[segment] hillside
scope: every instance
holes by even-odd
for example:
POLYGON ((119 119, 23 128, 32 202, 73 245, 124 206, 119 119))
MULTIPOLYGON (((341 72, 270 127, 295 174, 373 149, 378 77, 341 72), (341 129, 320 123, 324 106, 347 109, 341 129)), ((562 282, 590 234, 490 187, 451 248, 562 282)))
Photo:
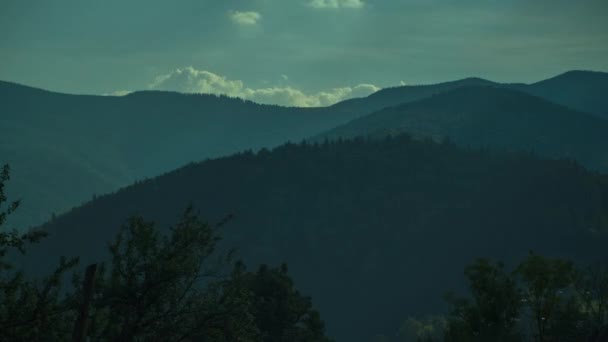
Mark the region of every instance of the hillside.
POLYGON ((324 109, 307 109, 260 105, 238 99, 208 95, 189 95, 165 92, 138 92, 122 97, 60 94, 0 81, 0 164, 10 163, 14 176, 8 190, 10 195, 24 199, 20 213, 9 223, 16 227, 42 223, 50 218, 53 212, 60 213, 99 194, 110 192, 143 178, 155 176, 191 162, 233 153, 248 148, 272 147, 290 140, 296 141, 350 120, 350 112, 335 112, 324 109))
POLYGON ((317 140, 366 136, 381 137, 388 134, 408 133, 418 138, 430 137, 438 141, 447 138, 459 145, 495 149, 534 152, 544 157, 577 160, 586 166, 596 170, 608 171, 608 122, 591 115, 573 110, 518 91, 490 86, 463 87, 419 101, 388 108, 352 121, 317 137, 317 140))
POLYGON ((363 112, 370 113, 384 108, 424 99, 434 95, 462 87, 475 86, 492 86, 517 90, 540 97, 548 101, 563 105, 575 110, 592 114, 608 120, 608 100, 605 95, 608 90, 608 73, 588 71, 570 71, 551 78, 530 84, 518 83, 511 84, 507 83, 498 83, 474 77, 455 81, 428 85, 411 85, 385 88, 365 98, 347 100, 332 106, 336 109, 343 110, 351 110, 364 109, 363 112))
POLYGON ((581 71, 570 71, 552 78, 531 84, 522 88, 522 90, 560 104, 579 110, 594 114, 608 120, 608 98, 605 96, 608 91, 608 73, 601 72, 581 71))
POLYGON ((329 333, 340 341, 368 341, 376 333, 394 331, 409 315, 425 315, 444 311, 441 295, 451 289, 463 289, 462 268, 474 258, 484 256, 513 261, 532 250, 544 255, 568 257, 577 260, 594 260, 603 253, 607 238, 601 231, 608 223, 608 181, 605 177, 589 173, 573 162, 540 160, 528 155, 463 150, 453 145, 415 141, 404 135, 380 141, 358 140, 317 145, 287 144, 272 151, 248 152, 194 164, 101 197, 56 219, 43 227, 51 236, 29 251, 29 269, 44 269, 60 255, 81 255, 83 264, 102 259, 106 245, 127 217, 134 214, 141 214, 164 225, 172 223, 190 202, 211 222, 217 222, 229 212, 236 216, 225 229, 223 247, 237 247, 239 256, 249 264, 287 262, 296 281, 303 292, 311 295, 328 325, 329 333))
POLYGON ((357 110, 367 114, 389 107, 420 100, 448 91, 467 86, 475 86, 500 85, 497 83, 478 78, 467 78, 460 80, 428 85, 419 85, 392 87, 379 90, 379 91, 364 98, 356 98, 343 101, 332 106, 333 110, 346 111, 353 111, 357 110))
MULTIPOLYGON (((326 108, 289 108, 256 104, 251 102, 209 95, 189 95, 166 92, 138 92, 122 97, 61 94, 7 82, 0 82, 0 163, 11 163, 14 178, 9 187, 9 195, 24 198, 21 210, 9 223, 12 227, 25 227, 46 221, 55 213, 60 213, 97 195, 114 191, 135 181, 155 176, 192 162, 225 155, 251 148, 272 147, 287 141, 296 141, 314 136, 355 119, 386 108, 424 100, 436 95, 463 87, 488 86, 515 88, 576 109, 599 115, 606 112, 606 74, 580 71, 566 73, 551 79, 532 84, 500 84, 477 78, 471 78, 432 85, 397 87, 384 89, 365 98, 348 100, 326 108)), ((536 121, 533 128, 518 127, 514 119, 508 129, 529 130, 520 141, 513 131, 503 131, 503 139, 470 137, 463 141, 468 145, 478 146, 489 142, 510 148, 527 150, 539 148, 543 155, 574 158, 591 167, 606 170, 606 159, 601 150, 605 148, 605 125, 582 115, 579 123, 572 112, 567 119, 536 121), (590 133, 584 142, 579 141, 584 130, 590 133), (530 139, 534 129, 538 136, 530 139), (556 138, 558 130, 563 137, 556 138)), ((435 137, 444 135, 445 126, 414 115, 419 132, 408 129, 413 134, 428 133, 435 137)), ((478 98, 471 98, 471 106, 483 106, 499 115, 506 111, 478 98)), ((472 123, 479 115, 468 112, 469 130, 476 126, 487 129, 487 122, 472 123)), ((368 134, 368 128, 358 126, 364 119, 342 133, 368 134)), ((531 112, 525 105, 534 102, 522 97, 517 111, 531 112)), ((387 121, 386 127, 399 132, 403 126, 393 127, 387 121)), ((431 104, 434 111, 442 111, 440 103, 431 104)), ((435 97, 432 101, 439 102, 442 97, 435 97)), ((343 126, 331 132, 344 131, 343 126)), ((525 119, 518 124, 528 125, 525 119)), ((542 111, 549 111, 549 103, 542 111)))

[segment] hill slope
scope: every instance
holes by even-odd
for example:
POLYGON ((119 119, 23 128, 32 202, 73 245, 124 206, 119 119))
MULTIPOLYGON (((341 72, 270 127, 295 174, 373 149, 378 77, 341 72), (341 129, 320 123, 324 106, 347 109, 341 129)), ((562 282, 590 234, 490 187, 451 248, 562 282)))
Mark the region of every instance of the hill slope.
POLYGON ((291 108, 259 105, 251 102, 209 95, 189 95, 165 92, 138 92, 123 97, 70 95, 50 92, 6 82, 0 82, 0 163, 11 163, 14 177, 8 189, 10 194, 24 198, 21 213, 9 223, 17 226, 42 223, 50 218, 52 212, 61 212, 98 194, 110 192, 143 178, 155 176, 191 162, 233 153, 248 148, 272 147, 290 140, 299 140, 352 119, 351 112, 336 112, 321 108, 317 109, 291 108))
POLYGON ((556 103, 561 104, 582 111, 594 114, 608 120, 608 98, 606 95, 608 92, 608 73, 585 71, 570 71, 552 78, 528 85, 519 89, 544 98, 556 103))
POLYGON ((492 86, 517 90, 540 97, 548 101, 563 105, 575 110, 592 114, 604 119, 608 119, 608 99, 605 95, 608 91, 608 73, 587 71, 570 71, 563 74, 538 82, 530 84, 517 83, 513 84, 498 83, 478 78, 468 78, 456 81, 427 85, 413 85, 385 88, 365 98, 347 100, 333 106, 334 109, 345 110, 351 110, 364 109, 363 113, 371 113, 385 108, 420 100, 448 91, 462 87, 475 86, 492 86))
POLYGON ((531 250, 544 254, 587 260, 602 255, 607 240, 605 235, 590 232, 604 227, 608 221, 608 183, 606 178, 591 174, 572 162, 538 160, 530 156, 462 150, 453 145, 420 142, 401 136, 385 141, 356 141, 317 145, 285 145, 271 152, 245 153, 191 165, 99 198, 43 226, 52 235, 27 253, 32 267, 43 270, 60 255, 81 255, 83 264, 103 259, 105 246, 128 216, 138 213, 164 224, 172 223, 189 202, 213 223, 229 213, 236 215, 224 232, 223 247, 237 247, 239 254, 248 264, 288 262, 295 280, 304 293, 311 294, 328 325, 329 332, 340 341, 369 341, 374 334, 395 331, 408 316, 443 312, 441 296, 448 290, 462 288, 462 267, 478 256, 496 257, 509 262, 524 256, 531 250))
POLYGON ((449 138, 459 145, 520 151, 532 151, 545 157, 575 159, 587 166, 597 170, 608 171, 608 122, 591 115, 574 111, 570 109, 518 91, 490 86, 484 87, 463 87, 419 101, 388 108, 352 121, 317 137, 319 139, 351 138, 357 136, 381 136, 405 132, 417 137, 430 137, 438 140, 449 138))
MULTIPOLYGON (((46 221, 53 212, 61 212, 98 194, 110 192, 144 177, 152 177, 190 162, 232 153, 248 148, 272 147, 289 140, 298 140, 312 136, 362 116, 385 108, 422 100, 441 93, 468 86, 492 86, 513 88, 538 95, 546 99, 601 116, 606 113, 607 73, 570 72, 551 79, 529 85, 521 84, 504 85, 476 78, 425 86, 409 86, 384 89, 366 98, 348 100, 327 108, 306 109, 259 105, 241 100, 205 95, 189 95, 161 92, 140 92, 122 97, 85 96, 60 94, 0 81, 0 163, 10 163, 13 167, 14 178, 9 186, 8 193, 25 198, 19 215, 9 222, 12 226, 21 227, 46 221)), ((605 161, 596 161, 594 156, 581 156, 579 151, 562 151, 558 156, 573 156, 593 166, 605 161)), ((590 148, 592 152, 604 146, 590 148)))

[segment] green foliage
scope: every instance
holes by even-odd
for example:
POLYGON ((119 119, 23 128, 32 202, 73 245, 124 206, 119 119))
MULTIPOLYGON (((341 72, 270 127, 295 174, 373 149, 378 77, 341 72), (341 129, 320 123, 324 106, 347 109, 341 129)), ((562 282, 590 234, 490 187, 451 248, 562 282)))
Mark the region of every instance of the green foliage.
POLYGON ((35 231, 24 233, 19 233, 18 229, 14 229, 7 231, 4 230, 4 225, 9 215, 13 214, 20 205, 20 201, 15 201, 9 202, 5 192, 6 183, 10 180, 10 168, 8 164, 5 164, 0 171, 0 272, 11 268, 11 265, 7 263, 4 259, 8 251, 12 248, 17 249, 22 255, 25 251, 25 245, 28 243, 33 243, 37 242, 46 235, 44 232, 39 231, 35 231))
MULTIPOLYGON (((170 229, 168 235, 161 235, 155 224, 140 217, 131 218, 123 227, 114 242, 110 245, 111 263, 101 266, 95 285, 96 291, 93 303, 88 337, 93 341, 117 340, 122 341, 205 341, 219 342, 246 341, 285 342, 289 341, 304 342, 329 341, 324 334, 324 324, 318 312, 312 309, 310 298, 301 296, 287 274, 287 268, 270 269, 263 265, 257 273, 246 272, 242 263, 237 263, 230 274, 225 271, 231 259, 231 253, 215 256, 219 237, 217 229, 199 220, 190 207, 185 212, 178 224, 170 229)), ((82 295, 79 291, 74 298, 82 300, 82 295)), ((80 277, 75 277, 75 285, 80 283, 80 277)))
MULTIPOLYGON (((201 221, 189 206, 176 226, 170 228, 167 234, 161 234, 155 224, 137 216, 129 219, 109 246, 111 262, 100 265, 94 284, 94 292, 87 319, 88 341, 173 341, 246 342, 263 341, 274 342, 291 341, 306 342, 329 341, 324 334, 324 324, 318 312, 312 309, 311 299, 300 295, 288 275, 286 266, 270 270, 264 266, 256 273, 246 273, 242 263, 237 263, 232 272, 226 275, 226 267, 231 261, 232 253, 217 254, 216 249, 219 238, 218 230, 226 220, 213 227, 201 221)), ((60 265, 52 274, 41 281, 28 280, 23 273, 13 271, 11 265, 4 260, 6 251, 13 246, 23 252, 25 243, 39 239, 43 235, 29 234, 20 236, 15 232, 2 235, 0 260, 4 266, 0 271, 0 340, 21 341, 64 341, 70 339, 74 323, 84 298, 81 277, 76 273, 73 280, 75 291, 61 287, 61 281, 65 274, 76 265, 77 259, 61 259, 60 265)), ((8 178, 8 167, 4 167, 0 180, 0 204, 7 200, 3 192, 5 182, 8 178)), ((0 216, 2 220, 16 209, 18 204, 14 203, 0 216)))
POLYGON ((9 201, 4 192, 6 182, 10 179, 9 168, 6 164, 0 172, 0 339, 11 341, 62 341, 70 336, 71 328, 69 306, 66 297, 61 294, 61 280, 64 274, 77 264, 77 259, 69 259, 61 258, 60 264, 52 274, 39 281, 33 281, 26 278, 22 272, 15 270, 13 265, 7 260, 11 250, 16 250, 21 254, 25 253, 25 246, 29 243, 37 242, 47 234, 35 231, 21 234, 15 229, 7 232, 3 230, 3 225, 9 215, 15 212, 19 205, 19 201, 9 202, 6 209, 1 208, 9 201))
POLYGON ((534 328, 534 335, 536 340, 541 342, 552 341, 561 336, 576 334, 576 326, 579 319, 579 309, 571 293, 573 284, 576 277, 576 270, 571 262, 558 259, 550 259, 531 253, 528 258, 519 265, 516 271, 523 283, 524 297, 531 311, 534 328))
POLYGON ((480 259, 466 268, 465 273, 468 279, 473 300, 452 296, 447 297, 452 309, 445 337, 445 341, 525 341, 532 340, 540 342, 559 341, 595 341, 594 337, 608 332, 606 301, 608 297, 608 273, 601 268, 584 272, 577 270, 570 261, 559 259, 551 259, 532 253, 510 274, 506 273, 501 263, 492 264, 486 260, 480 259))
POLYGON ((473 301, 463 298, 458 298, 452 295, 447 298, 452 307, 450 314, 451 318, 446 333, 446 341, 514 341, 517 337, 515 326, 521 310, 521 295, 513 277, 504 271, 504 266, 501 262, 494 264, 485 259, 479 259, 465 269, 465 274, 468 279, 473 301))
POLYGON ((398 335, 403 341, 410 342, 425 342, 440 341, 445 334, 445 331, 448 326, 448 323, 444 316, 430 316, 423 319, 418 319, 411 317, 401 324, 398 335))
POLYGON ((594 333, 598 333, 608 328, 608 267, 604 266, 590 267, 579 273, 575 283, 576 295, 584 313, 588 318, 586 328, 594 333))
POLYGON ((94 340, 180 341, 197 339, 219 341, 230 341, 232 335, 237 335, 242 341, 253 341, 257 330, 249 311, 249 297, 246 291, 236 288, 229 282, 216 282, 228 260, 224 256, 212 259, 219 237, 214 228, 202 221, 188 208, 176 226, 172 227, 168 235, 161 235, 153 223, 138 217, 131 218, 109 247, 112 256, 110 265, 101 267, 96 284, 97 293, 94 300, 90 331, 90 337, 94 340))
POLYGON ((325 326, 318 311, 313 309, 311 298, 303 296, 296 290, 293 282, 288 275, 287 265, 283 264, 280 268, 269 268, 265 265, 260 266, 257 272, 244 273, 244 269, 235 280, 241 284, 252 294, 252 311, 255 317, 256 324, 261 333, 259 341, 268 342, 327 342, 331 341, 325 336, 325 326))

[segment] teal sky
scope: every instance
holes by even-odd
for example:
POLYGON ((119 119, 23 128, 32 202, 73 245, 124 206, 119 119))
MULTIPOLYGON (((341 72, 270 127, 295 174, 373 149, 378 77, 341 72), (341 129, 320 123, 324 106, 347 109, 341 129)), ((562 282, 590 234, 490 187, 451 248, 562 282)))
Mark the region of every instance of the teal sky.
POLYGON ((118 94, 133 90, 152 89, 221 93, 249 98, 261 102, 310 106, 328 104, 347 97, 365 95, 383 87, 404 84, 431 83, 473 76, 508 82, 532 82, 573 69, 608 71, 608 0, 245 0, 52 0, 0 0, 0 79, 69 93, 118 94))

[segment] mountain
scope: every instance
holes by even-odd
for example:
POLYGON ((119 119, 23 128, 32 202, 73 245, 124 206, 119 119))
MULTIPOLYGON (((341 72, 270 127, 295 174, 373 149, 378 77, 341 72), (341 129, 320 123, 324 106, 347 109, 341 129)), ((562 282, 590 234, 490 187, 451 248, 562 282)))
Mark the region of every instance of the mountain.
MULTIPOLYGON (((24 198, 20 213, 8 223, 14 227, 25 227, 46 221, 55 213, 60 213, 99 194, 110 192, 144 178, 155 176, 191 162, 225 155, 249 148, 272 147, 287 141, 295 141, 317 135, 349 121, 380 110, 422 100, 464 87, 493 86, 520 90, 569 107, 601 116, 606 113, 606 74, 576 71, 533 84, 500 84, 477 78, 471 78, 432 85, 397 87, 384 89, 365 98, 348 100, 326 108, 290 108, 261 105, 238 99, 208 95, 190 95, 166 92, 138 92, 122 97, 61 94, 7 82, 0 82, 0 163, 10 163, 13 169, 13 178, 7 190, 11 196, 24 198)), ((604 167, 605 161, 595 153, 605 146, 604 141, 592 134, 588 144, 573 143, 574 147, 565 146, 559 138, 556 146, 547 147, 548 155, 577 158, 587 165, 604 167), (580 151, 589 145, 589 152, 580 151)), ((591 122, 587 115, 582 115, 581 124, 568 119, 563 123, 578 133, 591 122)), ((544 127, 536 127, 541 144, 550 144, 544 137, 544 127)), ((515 142, 511 147, 529 149, 524 143, 515 142)), ((443 127, 428 129, 439 135, 443 127)), ((564 139, 573 139, 568 131, 564 139)), ((548 120, 547 125, 552 126, 556 121, 548 120)))
POLYGON ((587 71, 570 71, 552 78, 525 86, 521 89, 532 94, 542 97, 556 103, 561 104, 579 110, 594 114, 608 120, 608 98, 606 95, 608 92, 608 73, 587 71))
POLYGON ((421 142, 402 135, 381 140, 361 139, 321 144, 286 144, 271 151, 247 152, 190 165, 103 196, 54 219, 43 227, 51 236, 28 249, 26 271, 47 271, 59 255, 80 256, 82 265, 104 259, 106 244, 130 215, 139 214, 164 226, 171 225, 190 202, 210 222, 219 222, 227 213, 235 216, 224 228, 222 248, 237 248, 238 255, 249 265, 286 263, 301 291, 311 295, 328 325, 328 332, 340 341, 369 341, 374 334, 395 331, 408 316, 440 313, 445 311, 441 296, 449 290, 464 290, 463 267, 477 257, 491 257, 510 262, 519 261, 531 250, 547 256, 558 256, 584 261, 606 258, 605 249, 608 238, 604 232, 608 223, 608 178, 587 171, 572 161, 547 161, 528 155, 462 149, 450 143, 421 142))
POLYGON ((601 118, 608 119, 608 99, 605 95, 608 91, 608 73, 588 71, 570 71, 546 80, 530 84, 518 83, 511 84, 507 83, 498 83, 478 78, 468 78, 450 82, 428 85, 411 85, 387 88, 381 90, 364 98, 360 98, 343 101, 332 107, 338 110, 362 110, 362 113, 370 113, 385 108, 416 101, 444 92, 467 86, 492 86, 518 90, 533 95, 539 96, 548 101, 563 105, 575 110, 593 114, 601 118))
POLYGON ((351 112, 341 112, 320 108, 289 108, 257 104, 239 99, 209 95, 189 95, 176 93, 150 91, 133 93, 122 97, 61 94, 0 81, 0 164, 9 163, 13 170, 13 178, 8 187, 9 195, 24 198, 19 215, 10 222, 15 227, 42 223, 50 218, 53 212, 61 212, 98 194, 114 191, 137 180, 158 175, 191 162, 233 153, 249 148, 272 147, 290 140, 299 140, 348 121, 354 117, 351 112))
POLYGON ((459 88, 418 101, 387 108, 337 127, 315 138, 320 140, 364 136, 380 137, 389 134, 408 133, 417 138, 429 137, 436 140, 449 139, 459 145, 484 148, 534 152, 544 157, 574 159, 595 170, 608 171, 608 122, 592 115, 572 110, 568 108, 519 91, 491 86, 473 86, 459 88))
POLYGON ((331 107, 335 110, 340 111, 356 111, 361 114, 368 114, 379 110, 385 108, 416 101, 430 97, 437 94, 462 87, 473 86, 500 85, 497 83, 478 78, 466 78, 466 79, 429 85, 419 85, 384 88, 364 98, 356 98, 343 101, 336 104, 331 107))

